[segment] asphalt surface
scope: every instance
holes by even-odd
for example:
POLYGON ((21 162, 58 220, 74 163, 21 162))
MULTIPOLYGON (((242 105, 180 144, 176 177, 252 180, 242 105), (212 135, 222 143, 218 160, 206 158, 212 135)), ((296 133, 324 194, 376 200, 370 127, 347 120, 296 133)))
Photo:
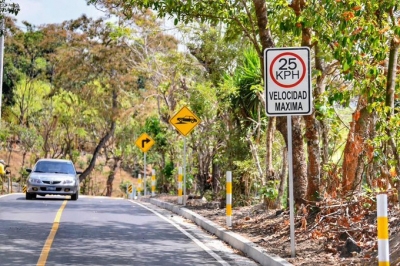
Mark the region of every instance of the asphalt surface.
POLYGON ((140 200, 173 212, 193 222, 208 232, 222 240, 249 258, 250 258, 261 265, 266 266, 288 266, 293 265, 277 255, 267 253, 264 249, 242 236, 233 232, 228 229, 217 224, 188 209, 181 205, 173 204, 168 202, 160 201, 155 198, 147 197, 141 197, 140 200))
POLYGON ((164 209, 156 207, 150 204, 120 199, 112 199, 103 197, 86 197, 82 196, 76 201, 68 200, 64 197, 48 196, 26 201, 23 193, 0 196, 0 266, 37 265, 157 265, 165 266, 170 265, 234 265, 247 266, 260 265, 249 259, 240 255, 216 238, 206 233, 193 223, 164 209))

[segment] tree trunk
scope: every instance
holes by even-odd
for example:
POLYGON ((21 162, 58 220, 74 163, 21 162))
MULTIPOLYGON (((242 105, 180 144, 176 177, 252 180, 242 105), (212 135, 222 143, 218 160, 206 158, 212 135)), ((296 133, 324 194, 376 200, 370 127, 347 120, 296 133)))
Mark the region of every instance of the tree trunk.
MULTIPOLYGON (((302 203, 306 197, 307 191, 307 175, 305 159, 304 150, 304 146, 301 127, 300 124, 300 116, 292 116, 292 143, 293 172, 293 178, 294 196, 294 200, 297 205, 302 203)), ((287 127, 287 117, 277 117, 277 128, 281 133, 285 140, 286 145, 288 148, 287 127)))
MULTIPOLYGON (((366 180, 367 184, 369 187, 373 187, 373 182, 375 178, 378 174, 380 163, 376 160, 374 160, 374 148, 372 145, 368 145, 367 148, 367 154, 366 154, 368 162, 366 176, 366 180)), ((371 140, 375 138, 377 134, 376 130, 375 129, 376 127, 377 115, 374 111, 371 115, 370 119, 369 134, 370 132, 369 139, 372 139, 371 140)))
POLYGON ((308 162, 307 170, 308 176, 307 199, 312 201, 316 201, 321 200, 322 196, 320 192, 320 181, 321 175, 320 168, 320 158, 321 160, 319 141, 319 127, 318 122, 315 117, 315 111, 310 115, 304 116, 306 127, 306 131, 305 135, 307 140, 308 162))
POLYGON ((346 144, 344 151, 343 170, 342 181, 342 194, 345 195, 349 192, 357 189, 361 184, 361 175, 362 171, 360 169, 365 165, 359 163, 361 158, 365 155, 365 139, 368 138, 369 133, 369 113, 366 107, 366 98, 359 98, 358 105, 356 110, 353 114, 352 122, 350 124, 350 128, 346 144))
MULTIPOLYGON (((263 53, 264 49, 269 48, 275 47, 274 43, 268 23, 268 14, 265 0, 253 0, 253 2, 257 19, 258 32, 261 43, 262 49, 260 52, 258 44, 254 44, 255 48, 258 52, 260 54, 260 58, 263 58, 263 53)), ((261 65, 263 70, 263 62, 261 65)), ((260 72, 263 73, 265 72, 260 72)))
POLYGON ((212 165, 212 183, 214 198, 217 198, 218 196, 219 191, 219 187, 221 175, 221 171, 220 166, 219 164, 214 162, 212 165))
POLYGON ((263 173, 263 169, 262 169, 258 153, 257 146, 253 141, 251 136, 252 136, 254 132, 249 131, 246 136, 246 139, 248 142, 251 153, 255 162, 258 173, 260 178, 262 178, 264 174, 263 173))
POLYGON ((118 167, 118 166, 120 159, 119 157, 115 157, 114 160, 114 162, 111 169, 107 179, 107 187, 106 196, 110 197, 112 196, 113 186, 113 182, 115 178, 115 174, 118 167))
POLYGON ((275 203, 276 208, 281 209, 282 209, 282 200, 284 192, 286 185, 286 181, 288 177, 288 173, 287 171, 288 167, 287 154, 287 149, 283 149, 282 152, 282 166, 280 176, 280 181, 278 191, 278 196, 275 203))
POLYGON ((265 178, 262 179, 262 186, 266 186, 268 180, 273 180, 275 176, 273 165, 272 155, 275 130, 276 117, 269 117, 267 130, 267 134, 266 151, 267 151, 266 156, 266 171, 265 178))
MULTIPOLYGON (((320 142, 319 137, 321 129, 319 121, 316 118, 316 112, 314 107, 312 115, 304 116, 306 127, 306 131, 305 135, 307 140, 308 162, 308 178, 307 199, 313 201, 317 201, 322 199, 323 195, 321 195, 320 187, 321 173, 321 159, 320 142)), ((320 53, 318 44, 314 44, 315 54, 315 61, 316 69, 320 70, 321 74, 317 79, 316 87, 313 91, 313 98, 318 100, 320 96, 325 90, 325 77, 323 61, 320 57, 320 53)), ((303 32, 303 45, 311 45, 310 37, 310 33, 304 29, 303 32)))
MULTIPOLYGON (((398 53, 400 46, 400 36, 394 35, 394 36, 391 42, 389 58, 388 67, 387 79, 386 94, 386 106, 390 107, 390 111, 387 118, 389 122, 394 113, 394 104, 396 81, 397 67, 398 57, 398 53)), ((400 159, 399 155, 397 151, 397 147, 392 137, 389 140, 389 144, 392 149, 393 155, 396 161, 395 167, 397 175, 400 175, 400 159)), ((400 203, 400 190, 399 192, 400 185, 400 181, 398 178, 396 182, 396 186, 398 193, 398 200, 400 203)), ((389 127, 387 130, 388 136, 393 136, 392 131, 389 127)))
MULTIPOLYGON (((320 190, 321 166, 320 162, 321 160, 320 148, 319 133, 320 130, 319 123, 316 119, 316 112, 314 106, 313 109, 312 114, 304 116, 305 124, 305 136, 307 140, 308 162, 307 169, 308 179, 307 192, 306 199, 313 201, 319 201, 322 197, 320 190)), ((302 46, 311 47, 311 38, 312 32, 311 28, 302 27, 302 46)), ((325 89, 323 79, 321 74, 317 83, 317 87, 313 89, 313 98, 318 99, 321 91, 325 89), (320 89, 318 86, 324 87, 320 89)), ((323 74, 323 63, 318 52, 318 44, 315 44, 315 58, 316 68, 320 70, 323 74)), ((302 5, 293 1, 291 5, 297 16, 300 16, 302 9, 302 5)))
MULTIPOLYGON (((305 198, 307 190, 307 176, 305 164, 304 147, 299 118, 293 117, 293 135, 292 133, 293 141, 293 158, 294 190, 295 192, 294 199, 298 204, 305 198)), ((253 0, 257 19, 258 31, 259 36, 262 47, 261 52, 258 45, 255 45, 255 49, 259 52, 262 68, 262 73, 264 73, 263 52, 266 48, 270 48, 275 47, 268 23, 268 14, 265 0, 253 0)), ((287 128, 286 117, 277 117, 277 129, 284 137, 287 146, 287 128)))
MULTIPOLYGON (((81 183, 87 176, 88 176, 94 168, 96 164, 97 157, 99 153, 106 143, 114 134, 114 133, 116 126, 116 121, 114 116, 112 116, 109 130, 106 133, 101 139, 95 149, 93 153, 92 158, 88 166, 79 177, 81 183)), ((117 99, 117 93, 116 89, 113 90, 112 101, 112 108, 113 112, 118 109, 117 108, 117 104, 118 106, 117 99)))

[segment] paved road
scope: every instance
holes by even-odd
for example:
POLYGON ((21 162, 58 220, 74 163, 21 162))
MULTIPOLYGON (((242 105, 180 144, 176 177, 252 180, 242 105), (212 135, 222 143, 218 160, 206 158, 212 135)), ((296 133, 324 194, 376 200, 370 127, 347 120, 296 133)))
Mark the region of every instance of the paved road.
POLYGON ((54 197, 48 196, 29 201, 25 200, 24 194, 13 194, 5 196, 0 196, 0 265, 4 266, 33 265, 142 265, 191 265, 241 265, 252 266, 257 264, 244 257, 237 255, 228 247, 213 237, 206 234, 197 227, 180 217, 165 210, 148 205, 127 200, 96 197, 81 197, 76 201, 70 201, 63 197, 54 197))

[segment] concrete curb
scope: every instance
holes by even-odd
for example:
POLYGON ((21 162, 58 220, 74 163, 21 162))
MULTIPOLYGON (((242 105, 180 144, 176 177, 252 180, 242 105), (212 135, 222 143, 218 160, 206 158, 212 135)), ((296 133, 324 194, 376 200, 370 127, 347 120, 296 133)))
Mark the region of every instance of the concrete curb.
POLYGON ((186 208, 166 202, 161 201, 151 198, 142 198, 139 200, 145 201, 157 206, 171 211, 194 222, 201 227, 211 233, 215 235, 219 238, 227 243, 234 248, 241 251, 254 260, 264 266, 285 266, 294 265, 281 258, 278 256, 267 253, 263 250, 257 245, 249 240, 209 220, 208 220, 186 208))

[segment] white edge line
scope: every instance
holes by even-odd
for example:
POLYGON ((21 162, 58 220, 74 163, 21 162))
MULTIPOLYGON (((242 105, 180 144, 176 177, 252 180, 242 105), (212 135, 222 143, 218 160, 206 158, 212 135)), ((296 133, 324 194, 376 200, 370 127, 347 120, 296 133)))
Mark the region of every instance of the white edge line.
POLYGON ((22 193, 11 193, 13 194, 8 194, 0 195, 0 199, 1 198, 13 195, 14 194, 15 195, 16 194, 20 194, 22 193))
POLYGON ((226 266, 230 266, 230 264, 224 260, 217 254, 192 235, 187 232, 175 222, 169 219, 168 219, 161 214, 139 203, 132 200, 129 200, 129 201, 142 207, 152 212, 161 218, 175 226, 176 228, 188 237, 200 247, 203 249, 210 255, 215 259, 222 265, 226 266))

